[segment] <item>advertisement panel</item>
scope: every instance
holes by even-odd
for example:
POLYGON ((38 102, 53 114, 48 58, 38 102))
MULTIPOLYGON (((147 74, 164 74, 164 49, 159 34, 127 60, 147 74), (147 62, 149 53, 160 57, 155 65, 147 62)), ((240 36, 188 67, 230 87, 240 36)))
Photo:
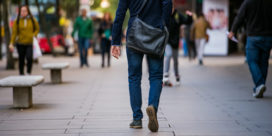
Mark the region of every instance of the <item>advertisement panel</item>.
POLYGON ((228 29, 229 7, 229 0, 204 0, 203 3, 203 12, 205 16, 209 22, 212 28, 208 30, 208 34, 210 38, 208 43, 206 45, 204 53, 206 55, 219 55, 224 56, 228 54, 228 40, 226 34, 226 33, 228 29))

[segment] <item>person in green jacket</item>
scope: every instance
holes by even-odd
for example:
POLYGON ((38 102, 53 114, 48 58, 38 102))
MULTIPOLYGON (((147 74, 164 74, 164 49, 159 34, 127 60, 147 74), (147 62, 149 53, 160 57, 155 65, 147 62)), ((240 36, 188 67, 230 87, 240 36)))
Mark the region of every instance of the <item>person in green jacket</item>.
POLYGON ((88 56, 88 51, 90 44, 90 39, 92 38, 93 32, 93 26, 92 21, 91 19, 87 17, 87 11, 86 9, 82 9, 81 12, 81 16, 77 17, 74 24, 74 27, 72 35, 74 37, 76 32, 78 32, 78 47, 80 55, 80 65, 81 69, 85 64, 88 68, 89 66, 87 58, 88 56))
POLYGON ((9 48, 12 53, 14 49, 14 45, 16 45, 19 56, 19 71, 20 75, 24 75, 25 58, 27 61, 27 74, 30 75, 32 70, 33 54, 33 37, 35 37, 38 35, 39 31, 39 25, 35 18, 32 15, 28 7, 29 6, 24 5, 19 7, 19 13, 17 19, 14 24, 13 26, 11 39, 9 47, 9 48))

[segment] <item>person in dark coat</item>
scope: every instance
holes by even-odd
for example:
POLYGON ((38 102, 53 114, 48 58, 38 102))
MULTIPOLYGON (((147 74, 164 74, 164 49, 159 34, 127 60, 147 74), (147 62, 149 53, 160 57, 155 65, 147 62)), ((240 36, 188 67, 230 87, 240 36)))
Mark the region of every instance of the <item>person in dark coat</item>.
POLYGON ((191 31, 191 27, 193 23, 192 21, 192 24, 189 25, 185 25, 184 32, 184 36, 186 44, 187 42, 188 50, 188 54, 189 60, 194 60, 196 57, 196 53, 197 55, 195 44, 193 40, 191 40, 191 33, 190 35, 191 31))
POLYGON ((181 25, 188 24, 186 25, 190 25, 192 22, 192 14, 190 11, 186 11, 186 15, 187 13, 188 17, 186 17, 180 13, 173 7, 172 11, 172 15, 171 15, 168 27, 169 33, 169 39, 168 43, 166 47, 165 54, 164 73, 164 85, 168 86, 172 86, 172 85, 169 80, 169 76, 170 62, 172 57, 174 61, 174 70, 177 84, 178 83, 180 82, 180 77, 178 67, 178 58, 179 52, 178 54, 179 49, 180 31, 181 25))
POLYGON ((266 85, 265 87, 266 82, 269 63, 270 54, 272 46, 272 7, 272 0, 245 0, 243 3, 233 24, 231 31, 228 36, 231 40, 233 38, 235 33, 237 33, 238 29, 242 27, 243 24, 246 24, 247 40, 246 51, 246 55, 249 67, 255 86, 253 90, 253 97, 258 98, 263 98, 263 95, 266 90, 266 85))
POLYGON ((101 39, 101 49, 102 61, 102 65, 101 63, 102 68, 104 68, 105 62, 105 54, 107 54, 107 57, 108 61, 107 66, 110 67, 110 57, 111 59, 110 51, 111 43, 112 35, 111 37, 112 29, 112 21, 110 13, 105 13, 103 19, 101 23, 98 31, 100 39, 101 39))
MULTIPOLYGON (((143 20, 146 23, 154 27, 163 29, 164 23, 168 24, 172 9, 172 0, 148 0, 145 6, 142 11, 138 11, 145 0, 119 0, 119 3, 117 11, 115 20, 113 24, 112 37, 112 55, 118 59, 120 55, 120 48, 123 22, 128 9, 130 12, 130 16, 127 33, 129 33, 133 22, 136 16, 139 15, 139 18, 143 20)), ((130 100, 131 106, 133 113, 133 120, 129 127, 134 128, 142 128, 142 122, 143 114, 141 109, 142 105, 141 85, 142 73, 142 61, 145 54, 136 52, 133 50, 127 48, 128 72, 129 78, 128 76, 129 84, 130 100)), ((155 58, 147 55, 149 70, 149 76, 150 86, 148 104, 149 105, 146 110, 149 118, 148 128, 153 132, 157 132, 159 127, 157 118, 157 114, 162 87, 163 71, 163 58, 155 58)))

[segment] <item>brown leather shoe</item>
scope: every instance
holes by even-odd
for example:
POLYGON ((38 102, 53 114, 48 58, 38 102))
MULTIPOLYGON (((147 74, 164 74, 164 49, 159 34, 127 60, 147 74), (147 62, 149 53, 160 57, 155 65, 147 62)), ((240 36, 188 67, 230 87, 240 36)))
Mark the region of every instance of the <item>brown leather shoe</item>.
POLYGON ((157 115, 154 107, 152 106, 148 106, 146 110, 147 114, 149 118, 149 120, 148 127, 151 132, 157 132, 159 127, 158 121, 157 119, 157 115))

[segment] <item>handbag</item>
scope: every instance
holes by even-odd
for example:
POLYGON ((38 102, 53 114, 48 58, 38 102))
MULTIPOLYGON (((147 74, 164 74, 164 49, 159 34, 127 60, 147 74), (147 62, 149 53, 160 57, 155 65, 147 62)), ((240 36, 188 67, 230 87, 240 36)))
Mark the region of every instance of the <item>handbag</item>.
POLYGON ((147 0, 144 0, 144 1, 135 19, 127 36, 127 47, 137 52, 143 53, 151 56, 158 57, 162 57, 164 54, 165 48, 168 41, 169 33, 164 23, 164 25, 163 29, 157 28, 154 27, 146 23, 139 18, 139 14, 147 3, 147 0))

